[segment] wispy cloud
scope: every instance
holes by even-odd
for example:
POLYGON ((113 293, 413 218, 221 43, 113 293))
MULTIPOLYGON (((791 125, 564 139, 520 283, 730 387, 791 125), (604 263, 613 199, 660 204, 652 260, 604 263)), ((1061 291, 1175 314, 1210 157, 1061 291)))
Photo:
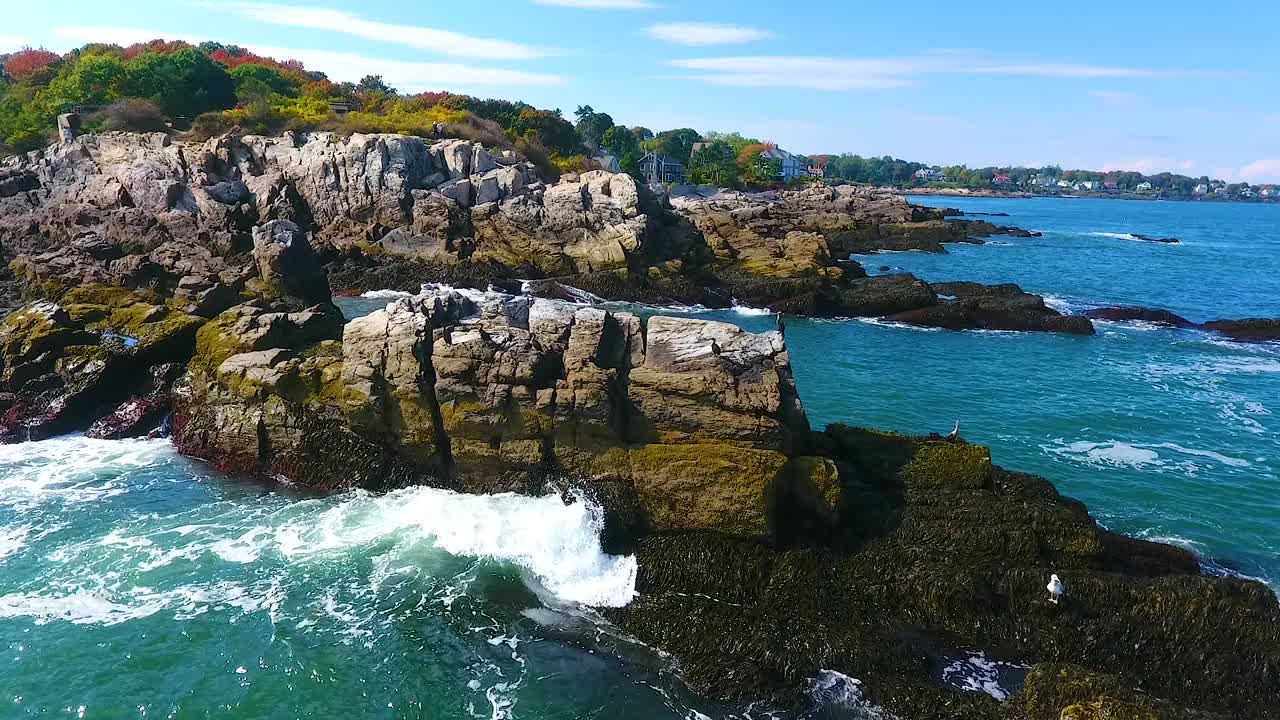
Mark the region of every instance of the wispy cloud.
POLYGON ((457 57, 500 59, 528 59, 555 53, 515 42, 474 37, 450 31, 426 27, 379 22, 365 19, 356 14, 334 9, 299 7, 266 3, 234 2, 217 4, 218 8, 231 10, 251 20, 269 24, 322 30, 350 35, 380 42, 399 44, 457 57))
MULTIPOLYGON (((403 61, 335 51, 271 46, 252 43, 237 43, 253 52, 281 60, 294 59, 303 62, 309 69, 323 72, 332 79, 339 81, 355 81, 366 75, 382 75, 385 81, 403 91, 413 92, 432 89, 463 90, 480 86, 499 86, 520 87, 561 85, 566 79, 560 75, 494 68, 478 67, 455 63, 430 63, 403 61)), ((78 42, 104 42, 126 45, 158 38, 199 42, 202 38, 188 35, 133 28, 75 26, 55 28, 56 37, 78 42)))
POLYGON ((1091 90, 1087 93, 1092 97, 1099 99, 1108 104, 1117 105, 1133 104, 1138 100, 1139 96, 1135 93, 1115 90, 1091 90))
POLYGON ((919 76, 939 73, 1023 76, 1068 79, 1110 78, 1135 78, 1224 77, 1232 74, 1209 71, 1158 70, 1078 64, 1003 64, 985 61, 966 52, 933 53, 897 58, 865 58, 790 56, 764 56, 682 59, 667 61, 670 66, 705 72, 686 76, 685 79, 717 84, 759 87, 786 87, 834 90, 893 88, 912 85, 919 76))
POLYGON ((656 24, 647 28, 647 33, 654 38, 674 43, 692 46, 704 46, 750 42, 770 38, 774 34, 766 30, 738 25, 715 23, 684 22, 656 24))
POLYGON ((682 77, 714 84, 747 87, 790 87, 825 90, 877 89, 902 87, 910 84, 910 75, 921 72, 921 62, 910 60, 833 58, 786 56, 755 56, 671 60, 669 66, 703 72, 682 77))
POLYGON ((1192 171, 1196 168, 1196 163, 1191 160, 1162 157, 1147 156, 1105 163, 1102 168, 1102 172, 1122 171, 1137 172, 1145 174, 1150 174, 1162 172, 1175 172, 1184 173, 1192 171))
POLYGON ((982 65, 959 70, 960 72, 1002 74, 1000 76, 1023 76, 1069 78, 1142 78, 1165 77, 1221 77, 1228 73, 1207 72, 1207 70, 1156 70, 1145 68, 1116 68, 1105 65, 1087 65, 1071 63, 1040 63, 1036 64, 982 65))
POLYGON ((533 0, 535 4, 550 6, 554 6, 589 9, 654 9, 662 6, 648 0, 533 0))
POLYGON ((84 43, 97 42, 126 46, 158 39, 199 43, 202 39, 194 35, 134 28, 127 28, 103 26, 63 26, 54 28, 53 32, 56 37, 67 41, 84 43))

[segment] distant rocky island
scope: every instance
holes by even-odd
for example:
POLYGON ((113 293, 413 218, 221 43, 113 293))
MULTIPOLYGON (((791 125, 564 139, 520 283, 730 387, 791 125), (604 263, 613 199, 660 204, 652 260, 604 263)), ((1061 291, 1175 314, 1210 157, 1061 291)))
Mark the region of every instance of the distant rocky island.
MULTIPOLYGON (((607 309, 581 301, 592 296, 649 305, 742 303, 795 315, 877 317, 956 330, 978 328, 1091 334, 1089 317, 1060 314, 1014 284, 929 283, 906 274, 872 275, 848 256, 887 250, 945 251, 946 245, 1019 231, 910 204, 893 195, 855 186, 766 193, 709 192, 657 195, 625 173, 568 173, 551 183, 523 156, 462 139, 376 134, 287 133, 268 137, 231 132, 203 142, 167 133, 82 135, 8 162, 0 170, 0 232, 7 311, 0 325, 0 439, 14 443, 79 430, 104 439, 138 436, 168 425, 177 449, 229 473, 326 491, 425 484, 471 493, 586 494, 604 509, 604 546, 639 559, 638 595, 628 606, 601 611, 627 634, 673 655, 688 685, 707 696, 796 705, 820 670, 857 677, 868 700, 906 718, 1266 718, 1280 692, 1280 603, 1258 581, 1205 575, 1188 550, 1111 533, 1044 479, 995 466, 987 449, 953 437, 915 437, 841 425, 811 429, 793 374, 783 329, 756 335, 724 323, 607 309), (1007 703, 939 684, 939 666, 975 652, 1025 668, 1025 682, 1007 703), (368 316, 345 319, 333 301, 334 291, 408 290, 368 316), (1067 594, 1056 602, 1045 589, 1051 573, 1063 577, 1067 594)), ((1273 320, 1215 328, 1260 339, 1280 330, 1273 320)))

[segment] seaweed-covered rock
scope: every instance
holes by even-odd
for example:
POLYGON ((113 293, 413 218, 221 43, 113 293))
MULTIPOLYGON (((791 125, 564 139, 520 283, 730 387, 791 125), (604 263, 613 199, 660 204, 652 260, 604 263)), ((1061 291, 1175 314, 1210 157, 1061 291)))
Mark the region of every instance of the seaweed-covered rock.
POLYGON ((134 393, 152 393, 152 375, 165 363, 185 363, 192 351, 196 332, 204 320, 119 288, 88 286, 67 293, 64 306, 47 302, 35 303, 10 315, 0 327, 0 383, 14 398, 0 422, 0 438, 6 441, 33 439, 86 428, 134 393))
MULTIPOLYGON (((1274 668, 1280 642, 1274 623, 1280 612, 1272 592, 1255 582, 1201 576, 1188 552, 1116 536, 1098 527, 1080 504, 1060 496, 1047 481, 994 467, 984 447, 833 425, 812 444, 838 465, 841 488, 837 529, 820 541, 784 547, 698 535, 649 535, 639 542, 639 598, 629 606, 606 612, 630 634, 672 652, 696 689, 721 697, 757 696, 763 691, 785 704, 821 669, 834 669, 861 680, 867 698, 904 717, 1009 717, 1009 709, 981 693, 960 693, 937 686, 938 662, 964 648, 982 648, 993 658, 1022 662, 1068 662, 1115 676, 1117 687, 1138 687, 1168 699, 1169 717, 1214 717, 1185 709, 1220 710, 1234 717, 1267 717, 1257 709, 1280 683, 1274 668), (1051 572, 1062 575, 1070 591, 1061 605, 1050 603, 1043 588, 1051 572)), ((1134 695, 1098 692, 1069 697, 1053 707, 1051 717, 1071 706, 1077 712, 1147 706, 1134 695)), ((1023 697, 1037 696, 1033 679, 1023 697)))
POLYGON ((1021 691, 1013 701, 1025 711, 1028 720, 1226 720, 1227 714, 1189 709, 1147 694, 1129 685, 1114 675, 1090 671, 1077 665, 1045 663, 1032 668, 1021 691))

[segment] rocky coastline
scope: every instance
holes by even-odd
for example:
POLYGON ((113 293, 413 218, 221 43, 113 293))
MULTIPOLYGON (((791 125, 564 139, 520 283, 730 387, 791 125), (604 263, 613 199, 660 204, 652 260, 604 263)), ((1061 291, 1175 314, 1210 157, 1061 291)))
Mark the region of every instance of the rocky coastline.
MULTIPOLYGON (((870 276, 847 255, 883 249, 937 250, 988 231, 868 190, 823 188, 771 196, 654 197, 627 176, 593 172, 547 184, 517 155, 495 156, 474 143, 389 136, 227 137, 191 146, 159 134, 80 137, 0 169, 0 240, 9 263, 12 310, 0 322, 0 440, 17 442, 82 430, 106 439, 144 435, 168 421, 177 449, 228 473, 328 490, 425 484, 469 493, 586 494, 603 509, 605 549, 638 558, 637 598, 625 607, 601 610, 623 632, 672 654, 689 686, 709 696, 794 707, 821 670, 858 678, 866 698, 903 718, 1267 718, 1280 691, 1280 603, 1260 582, 1206 575, 1187 550, 1110 533, 1047 480, 995 466, 987 449, 956 438, 914 437, 840 425, 810 428, 782 331, 754 334, 720 322, 605 310, 579 294, 647 303, 747 304, 807 316, 865 315, 952 329, 984 328, 1092 334, 1089 317, 1062 315, 1014 284, 927 283, 909 275, 870 276), (1007 702, 939 684, 939 666, 974 652, 1027 668, 1025 683, 1007 702), (344 319, 332 290, 398 287, 415 291, 362 318, 344 319), (1065 577, 1069 595, 1054 604, 1043 588, 1051 572, 1065 577), (490 290, 420 289, 425 280, 490 290)), ((1241 340, 1273 337, 1276 320, 1204 324, 1241 340)), ((1173 314, 1114 310, 1098 318, 1179 321, 1173 314)))

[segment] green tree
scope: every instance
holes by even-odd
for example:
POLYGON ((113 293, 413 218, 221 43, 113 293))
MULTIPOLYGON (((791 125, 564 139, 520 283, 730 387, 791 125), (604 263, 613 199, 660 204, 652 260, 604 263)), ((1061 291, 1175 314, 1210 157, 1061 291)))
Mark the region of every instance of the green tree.
POLYGON ((615 127, 614 120, 607 113, 595 113, 590 106, 580 106, 575 114, 579 119, 575 129, 584 142, 593 147, 601 147, 605 133, 615 127))
POLYGON ((697 131, 687 128, 682 128, 660 132, 651 143, 654 151, 685 164, 689 162, 692 152, 692 146, 702 140, 701 136, 697 131))
POLYGON ((172 117, 193 117, 205 112, 230 108, 235 104, 235 83, 225 67, 195 48, 188 48, 169 54, 145 53, 128 62, 121 88, 121 95, 150 100, 172 117))
POLYGON ((640 154, 640 145, 634 134, 624 126, 614 126, 605 131, 602 137, 600 145, 611 154, 620 158, 630 154, 640 154))
POLYGON ((734 187, 740 183, 740 174, 735 152, 730 144, 720 139, 707 144, 691 156, 688 168, 688 176, 692 182, 700 184, 711 184, 723 187, 734 187))
POLYGON ((120 97, 120 88, 126 75, 125 65, 119 58, 103 55, 86 55, 65 65, 43 93, 42 99, 53 112, 61 112, 78 105, 105 105, 120 97))
POLYGON ((268 86, 274 93, 288 97, 295 96, 298 90, 291 81, 276 69, 265 65, 254 63, 246 63, 235 67, 230 72, 231 76, 235 81, 238 93, 241 86, 249 80, 255 80, 268 86))

